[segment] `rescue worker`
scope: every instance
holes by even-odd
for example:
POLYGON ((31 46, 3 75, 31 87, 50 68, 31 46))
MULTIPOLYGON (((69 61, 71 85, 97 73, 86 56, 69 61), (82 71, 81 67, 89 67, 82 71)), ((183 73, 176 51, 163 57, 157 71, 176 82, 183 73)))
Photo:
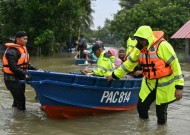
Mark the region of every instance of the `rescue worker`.
POLYGON ((26 71, 27 69, 34 70, 38 70, 30 64, 29 63, 29 55, 27 51, 26 45, 28 37, 27 38, 27 33, 23 31, 18 31, 16 34, 14 43, 7 43, 5 44, 6 48, 5 52, 3 56, 3 68, 2 70, 4 74, 4 81, 7 88, 11 93, 13 97, 13 102, 12 107, 16 107, 19 110, 23 111, 26 109, 25 104, 25 85, 24 83, 20 83, 19 80, 24 80, 28 78, 29 78, 29 76, 26 71))
POLYGON ((93 44, 92 51, 96 56, 98 58, 97 65, 98 67, 95 69, 91 71, 86 70, 82 71, 86 74, 91 74, 97 76, 102 76, 102 77, 111 75, 115 68, 114 63, 112 63, 112 61, 110 59, 103 50, 102 46, 98 44, 95 44, 94 46, 93 44))
POLYGON ((164 34, 162 31, 154 31, 148 26, 140 26, 134 35, 138 42, 137 46, 133 50, 126 61, 117 69, 113 72, 111 76, 108 76, 108 80, 112 80, 113 78, 118 79, 123 77, 127 73, 132 71, 139 61, 142 67, 143 71, 144 78, 143 78, 139 95, 139 100, 137 105, 137 109, 139 114, 139 118, 144 119, 149 119, 148 111, 154 100, 156 105, 156 109, 157 123, 160 124, 165 124, 167 120, 167 112, 168 104, 173 102, 182 98, 182 91, 184 84, 184 79, 178 59, 171 45, 163 38, 164 34))

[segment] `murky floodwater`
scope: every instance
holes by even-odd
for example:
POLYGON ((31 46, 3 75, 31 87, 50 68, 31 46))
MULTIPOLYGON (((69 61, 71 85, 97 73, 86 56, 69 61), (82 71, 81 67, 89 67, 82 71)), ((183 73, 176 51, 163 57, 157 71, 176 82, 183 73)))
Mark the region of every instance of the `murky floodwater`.
MULTIPOLYGON (((186 78, 184 91, 183 95, 183 99, 170 105, 168 109, 168 121, 166 125, 160 126, 156 123, 155 107, 153 104, 150 110, 150 119, 147 121, 140 120, 136 110, 127 111, 116 113, 97 116, 92 116, 66 120, 53 120, 46 117, 45 113, 40 110, 40 104, 36 102, 34 98, 35 94, 34 90, 29 86, 27 86, 26 93, 27 102, 26 103, 27 112, 20 112, 15 110, 11 107, 12 103, 12 98, 9 91, 5 88, 2 76, 0 78, 0 135, 32 135, 30 134, 40 135, 44 134, 49 135, 110 135, 178 135, 176 134, 185 135, 190 135, 190 127, 189 129, 190 121, 190 64, 182 63, 183 72, 186 78)), ((78 66, 74 64, 74 54, 66 53, 67 54, 62 54, 51 57, 31 57, 31 63, 36 66, 43 69, 51 71, 68 72, 73 71, 78 72, 86 66, 78 66)))

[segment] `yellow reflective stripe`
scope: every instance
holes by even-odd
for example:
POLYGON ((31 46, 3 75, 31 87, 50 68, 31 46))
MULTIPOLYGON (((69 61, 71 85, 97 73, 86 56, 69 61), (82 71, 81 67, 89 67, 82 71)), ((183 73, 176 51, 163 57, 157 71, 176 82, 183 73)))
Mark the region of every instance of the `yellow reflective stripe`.
POLYGON ((155 54, 149 54, 149 58, 157 58, 159 57, 155 54))
POLYGON ((131 56, 130 55, 126 58, 128 59, 133 63, 139 62, 137 61, 139 60, 136 61, 132 60, 131 56))
POLYGON ((174 82, 175 80, 183 78, 183 75, 182 74, 178 76, 176 76, 172 79, 167 82, 162 83, 158 84, 158 87, 163 87, 168 85, 174 82))
POLYGON ((107 71, 107 69, 102 66, 99 66, 97 67, 105 71, 106 73, 107 71))
POLYGON ((167 64, 169 64, 176 58, 178 57, 175 55, 173 55, 167 62, 167 64))
POLYGON ((128 70, 122 63, 121 67, 124 71, 129 73, 130 72, 132 71, 128 70))
POLYGON ((111 72, 115 70, 115 67, 113 65, 114 63, 109 59, 111 66, 112 69, 108 71, 112 71, 111 72))
POLYGON ((105 71, 106 72, 113 72, 115 70, 113 69, 109 69, 111 70, 104 68, 106 67, 100 66, 97 67, 105 71))
MULTIPOLYGON (((148 58, 157 58, 159 57, 155 54, 148 54, 148 58)), ((145 54, 140 54, 140 58, 146 58, 145 54)))
MULTIPOLYGON (((169 64, 176 58, 178 57, 175 55, 174 55, 165 63, 169 64)), ((156 54, 147 54, 149 55, 148 58, 158 58, 156 54)), ((141 58, 146 58, 145 54, 141 54, 140 57, 141 58)))
POLYGON ((145 54, 140 54, 140 58, 146 58, 145 54))

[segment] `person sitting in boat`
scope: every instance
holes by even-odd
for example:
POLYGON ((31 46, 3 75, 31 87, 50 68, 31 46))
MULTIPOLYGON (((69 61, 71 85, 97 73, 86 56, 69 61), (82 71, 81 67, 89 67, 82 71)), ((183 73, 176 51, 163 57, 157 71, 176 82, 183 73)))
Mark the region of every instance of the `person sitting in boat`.
POLYGON ((102 45, 96 44, 94 45, 93 45, 92 49, 92 53, 94 53, 97 57, 98 58, 97 65, 98 67, 95 69, 91 71, 88 71, 88 69, 86 69, 83 71, 82 72, 87 75, 92 75, 104 77, 105 76, 111 75, 112 73, 115 69, 114 63, 112 63, 112 62, 105 52, 104 52, 102 47, 100 46, 102 45))
POLYGON ((79 40, 78 43, 78 48, 79 54, 78 58, 83 59, 87 58, 86 57, 85 53, 84 55, 84 50, 88 49, 87 48, 87 45, 86 40, 83 35, 81 35, 79 40))
POLYGON ((108 55, 110 58, 110 60, 114 63, 116 68, 120 66, 122 62, 122 60, 118 58, 117 54, 115 49, 112 48, 108 50, 108 55))
POLYGON ((126 52, 124 47, 121 47, 118 51, 118 58, 122 60, 123 63, 126 59, 126 52))

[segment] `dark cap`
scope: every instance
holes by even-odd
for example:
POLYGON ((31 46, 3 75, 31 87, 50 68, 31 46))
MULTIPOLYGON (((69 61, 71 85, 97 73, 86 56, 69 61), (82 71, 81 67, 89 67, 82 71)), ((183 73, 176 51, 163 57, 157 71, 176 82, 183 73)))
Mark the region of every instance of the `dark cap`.
POLYGON ((18 31, 16 34, 15 38, 20 38, 28 35, 27 34, 25 31, 18 31))
POLYGON ((94 44, 92 48, 92 52, 94 52, 99 49, 102 48, 101 45, 97 44, 94 44))

